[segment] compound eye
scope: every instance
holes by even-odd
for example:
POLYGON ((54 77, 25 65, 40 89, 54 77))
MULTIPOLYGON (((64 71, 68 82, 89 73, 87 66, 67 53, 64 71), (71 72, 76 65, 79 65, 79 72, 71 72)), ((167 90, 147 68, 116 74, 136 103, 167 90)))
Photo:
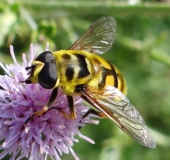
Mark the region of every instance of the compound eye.
POLYGON ((55 87, 55 86, 57 79, 57 71, 55 58, 53 54, 49 51, 44 51, 46 52, 42 52, 36 59, 36 61, 40 61, 44 63, 44 65, 40 72, 38 76, 38 82, 43 88, 50 89, 54 87, 55 87))

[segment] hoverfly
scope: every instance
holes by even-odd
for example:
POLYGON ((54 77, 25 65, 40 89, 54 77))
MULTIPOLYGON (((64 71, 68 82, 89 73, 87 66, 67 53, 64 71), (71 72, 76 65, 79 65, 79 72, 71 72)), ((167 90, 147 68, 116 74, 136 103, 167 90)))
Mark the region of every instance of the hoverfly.
POLYGON ((76 119, 73 96, 78 94, 81 97, 87 102, 95 108, 90 110, 85 113, 84 118, 91 113, 103 117, 107 117, 117 124, 117 126, 135 140, 145 146, 151 148, 155 148, 156 144, 152 135, 146 126, 142 117, 139 113, 129 101, 126 96, 126 83, 120 71, 113 65, 109 62, 96 54, 102 54, 110 49, 115 39, 116 31, 116 21, 111 17, 102 17, 93 23, 81 37, 67 50, 61 50, 53 52, 45 51, 35 57, 30 67, 26 67, 26 70, 30 70, 28 78, 24 81, 26 84, 35 83, 39 83, 44 89, 53 89, 51 96, 45 107, 41 110, 34 113, 30 118, 34 116, 38 116, 50 110, 51 106, 57 95, 58 86, 62 88, 67 97, 70 113, 69 115, 60 109, 59 112, 68 119, 76 119))

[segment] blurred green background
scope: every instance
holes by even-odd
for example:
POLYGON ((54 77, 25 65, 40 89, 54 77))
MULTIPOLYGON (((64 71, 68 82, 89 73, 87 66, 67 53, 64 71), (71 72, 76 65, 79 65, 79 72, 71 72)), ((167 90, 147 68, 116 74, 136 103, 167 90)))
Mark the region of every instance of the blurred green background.
MULTIPOLYGON (((102 56, 109 60, 119 68, 126 79, 128 87, 128 97, 132 103, 142 115, 153 134, 157 143, 157 148, 153 150, 144 147, 135 142, 124 133, 113 123, 107 119, 102 119, 99 125, 88 125, 81 130, 82 133, 95 141, 95 145, 89 143, 79 138, 80 142, 74 145, 74 150, 81 160, 151 160, 170 160, 170 6, 168 1, 142 0, 126 0, 122 1, 108 0, 104 1, 92 0, 61 0, 50 0, 46 1, 40 0, 17 0, 19 1, 11 0, 0 0, 0 60, 3 64, 12 62, 9 52, 9 45, 13 45, 18 58, 21 60, 21 53, 29 53, 29 49, 30 43, 33 43, 38 52, 44 51, 46 41, 50 43, 50 49, 53 51, 57 49, 68 49, 76 39, 86 30, 89 25, 102 16, 111 16, 115 18, 117 23, 117 33, 116 40, 111 49, 102 56)), ((61 160, 73 160, 72 155, 64 155, 61 160)))

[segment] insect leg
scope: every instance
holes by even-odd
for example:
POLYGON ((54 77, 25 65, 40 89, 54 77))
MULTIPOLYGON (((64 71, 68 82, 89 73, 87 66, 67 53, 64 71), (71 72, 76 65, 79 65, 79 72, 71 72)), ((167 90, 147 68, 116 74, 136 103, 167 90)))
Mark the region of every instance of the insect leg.
POLYGON ((66 118, 69 119, 75 119, 76 117, 75 111, 74 108, 74 104, 73 97, 71 96, 67 96, 68 105, 70 110, 70 114, 69 115, 66 113, 60 108, 49 108, 52 109, 57 109, 60 113, 61 114, 66 118))
MULTIPOLYGON (((93 114, 99 117, 106 118, 106 117, 102 112, 94 110, 95 109, 90 109, 81 117, 83 118, 87 117, 89 114, 93 114)), ((94 106, 94 103, 89 100, 86 96, 82 95, 81 96, 82 98, 91 105, 94 106)), ((78 128, 81 129, 81 127, 78 128)), ((80 122, 81 124, 81 121, 80 122)))
MULTIPOLYGON (((95 115, 99 117, 106 118, 106 116, 101 112, 97 111, 93 109, 89 109, 82 117, 83 118, 87 117, 90 113, 91 114, 95 115)), ((81 127, 78 127, 78 129, 81 129, 81 127)), ((81 121, 80 122, 81 124, 81 121)))
POLYGON ((32 113, 36 116, 39 116, 43 114, 48 111, 51 106, 51 105, 54 101, 56 97, 58 92, 58 88, 54 88, 52 92, 49 100, 45 106, 44 106, 42 110, 32 113))
POLYGON ((99 117, 103 117, 101 118, 107 117, 101 112, 97 111, 93 109, 89 109, 82 117, 83 118, 87 117, 89 114, 93 114, 99 117))
POLYGON ((71 96, 67 96, 68 103, 70 110, 70 117, 71 119, 75 119, 76 117, 74 108, 74 104, 73 97, 71 96))
POLYGON ((75 119, 76 117, 75 111, 74 108, 74 104, 73 97, 71 96, 67 96, 67 99, 70 111, 70 115, 69 115, 63 111, 61 110, 63 109, 57 109, 65 118, 70 119, 75 119))
POLYGON ((58 92, 58 88, 54 88, 52 92, 49 100, 45 106, 44 106, 42 110, 34 112, 25 122, 24 124, 26 124, 35 116, 39 116, 46 113, 50 108, 51 105, 54 101, 56 97, 58 92))
MULTIPOLYGON (((98 116, 101 117, 107 117, 101 112, 97 111, 93 109, 89 109, 83 116, 83 118, 87 117, 89 114, 93 114, 98 116)), ((93 106, 95 105, 85 96, 83 94, 81 97, 86 101, 93 106)))
POLYGON ((57 96, 58 92, 58 88, 54 88, 52 92, 49 100, 45 107, 47 107, 49 109, 57 96))

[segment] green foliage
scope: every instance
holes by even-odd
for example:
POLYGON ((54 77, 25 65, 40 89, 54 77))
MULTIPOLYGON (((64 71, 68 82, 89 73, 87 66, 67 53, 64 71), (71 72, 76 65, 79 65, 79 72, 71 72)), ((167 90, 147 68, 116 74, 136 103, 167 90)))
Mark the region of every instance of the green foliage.
MULTIPOLYGON (((111 16, 115 18, 117 23, 117 38, 112 48, 103 56, 117 66, 122 72, 126 79, 128 87, 128 97, 141 114, 152 131, 157 143, 157 148, 153 150, 144 147, 135 142, 126 135, 110 121, 106 119, 101 120, 99 126, 89 125, 82 129, 83 134, 93 139, 97 143, 94 145, 82 140, 73 147, 81 160, 92 160, 96 159, 105 160, 148 160, 152 159, 157 160, 169 160, 170 156, 169 152, 170 148, 170 123, 169 119, 170 115, 170 62, 170 17, 168 13, 168 5, 164 3, 159 4, 155 3, 148 3, 148 8, 143 1, 135 1, 138 3, 132 6, 127 3, 131 1, 124 1, 121 6, 119 2, 113 1, 104 2, 98 1, 73 1, 78 5, 73 5, 67 1, 53 1, 36 1, 36 3, 28 1, 18 1, 11 3, 5 1, 0 3, 0 54, 2 63, 9 63, 9 44, 13 45, 19 58, 22 52, 28 52, 30 43, 34 43, 34 45, 39 47, 39 52, 43 51, 47 40, 50 44, 51 51, 58 49, 68 49, 74 41, 81 35, 92 22, 102 16, 111 16), (96 8, 92 9, 91 4, 96 4, 96 8), (52 2, 55 6, 60 5, 60 7, 53 7, 52 2), (46 7, 43 2, 47 3, 46 7)), ((70 160, 70 156, 64 155, 62 160, 70 160)))

